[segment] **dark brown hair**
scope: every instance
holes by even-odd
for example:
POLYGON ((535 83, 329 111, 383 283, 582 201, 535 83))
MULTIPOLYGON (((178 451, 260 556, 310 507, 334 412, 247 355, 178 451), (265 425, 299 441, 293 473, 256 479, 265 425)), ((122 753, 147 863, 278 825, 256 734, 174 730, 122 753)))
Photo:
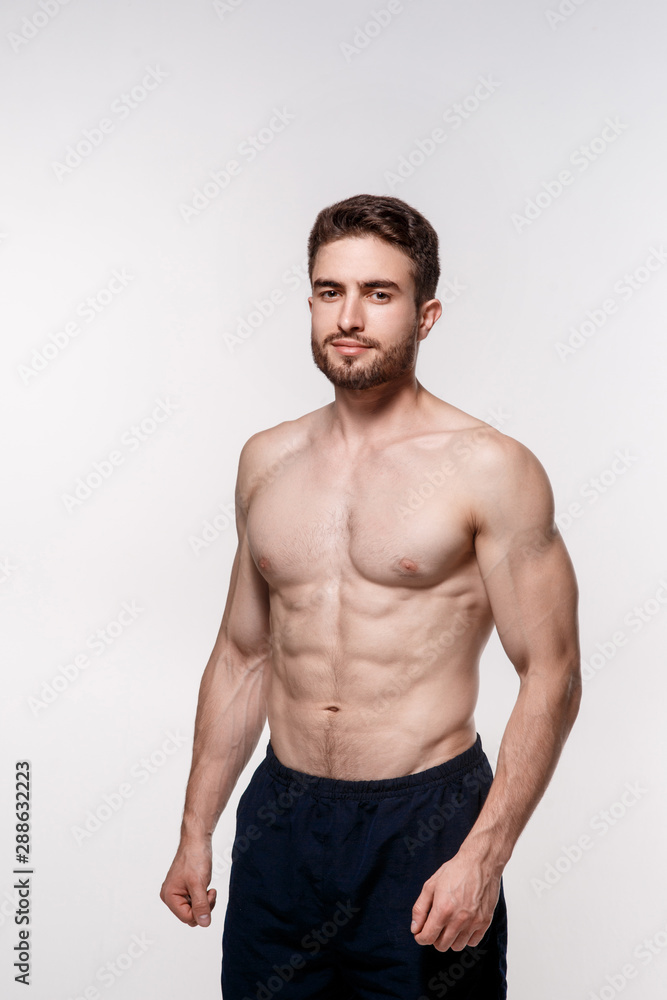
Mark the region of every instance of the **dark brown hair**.
POLYGON ((435 297, 440 271, 438 255, 438 238, 434 229, 422 214, 397 197, 362 194, 345 199, 321 210, 317 216, 308 238, 308 260, 309 276, 312 284, 313 268, 317 252, 325 245, 343 238, 371 235, 382 239, 401 250, 411 260, 413 277, 415 284, 415 301, 418 308, 423 302, 435 297))

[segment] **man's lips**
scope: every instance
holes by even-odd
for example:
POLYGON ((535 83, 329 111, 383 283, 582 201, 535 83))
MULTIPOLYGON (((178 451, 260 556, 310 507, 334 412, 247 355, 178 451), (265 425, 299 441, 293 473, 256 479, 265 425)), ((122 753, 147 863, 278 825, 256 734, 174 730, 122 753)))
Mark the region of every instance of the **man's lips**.
POLYGON ((346 355, 357 355, 367 350, 372 349, 351 339, 339 339, 330 343, 339 353, 346 355))

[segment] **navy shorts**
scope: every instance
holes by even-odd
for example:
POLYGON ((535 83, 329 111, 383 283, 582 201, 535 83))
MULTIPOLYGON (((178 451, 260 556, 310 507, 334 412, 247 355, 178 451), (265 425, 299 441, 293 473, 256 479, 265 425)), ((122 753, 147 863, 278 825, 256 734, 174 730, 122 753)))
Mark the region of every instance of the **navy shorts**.
POLYGON ((359 781, 314 776, 283 766, 268 743, 266 756, 256 769, 239 802, 222 944, 222 1000, 439 1000, 505 1000, 507 924, 503 886, 491 924, 478 946, 441 952, 431 945, 418 945, 410 930, 412 908, 426 880, 446 861, 453 857, 477 818, 494 776, 478 735, 474 746, 444 763, 411 775, 388 779, 359 781))

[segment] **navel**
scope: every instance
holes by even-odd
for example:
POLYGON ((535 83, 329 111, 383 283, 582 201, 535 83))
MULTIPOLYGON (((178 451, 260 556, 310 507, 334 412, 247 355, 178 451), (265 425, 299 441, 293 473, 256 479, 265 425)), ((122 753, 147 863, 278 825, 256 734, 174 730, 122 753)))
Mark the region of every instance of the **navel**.
POLYGON ((327 706, 326 710, 329 711, 334 712, 338 712, 340 707, 336 706, 327 706))

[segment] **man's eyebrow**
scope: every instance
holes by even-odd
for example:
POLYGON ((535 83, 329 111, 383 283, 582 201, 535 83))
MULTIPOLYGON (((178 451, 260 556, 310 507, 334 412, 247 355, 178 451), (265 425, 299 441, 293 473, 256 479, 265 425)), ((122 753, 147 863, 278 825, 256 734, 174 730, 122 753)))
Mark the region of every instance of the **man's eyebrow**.
MULTIPOLYGON (((387 279, 372 279, 364 281, 356 282, 360 288, 373 288, 390 289, 400 291, 399 284, 387 279)), ((324 287, 344 289, 343 283, 335 279, 317 278, 313 283, 313 288, 324 288, 324 287)))

